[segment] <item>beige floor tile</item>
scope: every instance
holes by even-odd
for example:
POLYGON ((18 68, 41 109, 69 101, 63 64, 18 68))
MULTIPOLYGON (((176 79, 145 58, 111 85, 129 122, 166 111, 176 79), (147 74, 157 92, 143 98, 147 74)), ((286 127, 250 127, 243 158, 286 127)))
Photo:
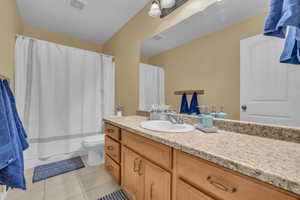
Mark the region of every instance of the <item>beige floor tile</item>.
POLYGON ((104 165, 94 166, 87 166, 86 164, 86 167, 78 170, 76 170, 76 173, 82 176, 84 176, 84 175, 98 171, 100 171, 104 169, 104 165))
POLYGON ((29 186, 27 186, 27 190, 26 191, 20 190, 10 190, 8 193, 7 200, 43 200, 44 198, 45 186, 45 182, 43 181, 36 183, 29 186))
POLYGON ((116 191, 120 189, 116 182, 115 181, 111 181, 104 184, 98 186, 91 190, 87 192, 86 191, 87 199, 90 200, 97 200, 97 199, 102 197, 106 195, 116 191))
POLYGON ((85 165, 87 165, 88 157, 86 154, 85 156, 81 156, 81 158, 85 165))
POLYGON ((98 186, 109 182, 113 180, 111 176, 103 169, 102 170, 94 171, 96 172, 89 173, 83 176, 80 176, 80 181, 85 191, 88 191, 98 186))
POLYGON ((56 176, 49 178, 45 180, 47 182, 45 183, 52 184, 50 183, 57 184, 65 184, 63 183, 68 182, 71 180, 69 179, 73 180, 77 180, 78 175, 73 171, 71 172, 70 172, 56 176))
POLYGON ((73 173, 68 173, 63 175, 62 175, 48 179, 46 180, 45 187, 45 200, 53 200, 55 199, 60 200, 64 200, 68 199, 73 196, 82 195, 83 190, 81 188, 77 174, 73 173))
POLYGON ((87 200, 86 196, 83 194, 79 194, 81 195, 76 195, 66 199, 67 200, 87 200))
POLYGON ((32 177, 34 170, 33 168, 29 168, 31 169, 26 169, 24 173, 26 177, 27 176, 32 177))
MULTIPOLYGON (((85 168, 50 178, 44 181, 42 181, 32 184, 33 169, 29 169, 25 171, 25 176, 27 183, 28 190, 24 191, 18 190, 13 190, 9 192, 7 200, 96 200, 101 197, 105 195, 115 191, 120 188, 106 171, 103 165, 91 167, 86 164, 85 168)), ((82 158, 85 163, 88 161, 86 156, 82 158)))

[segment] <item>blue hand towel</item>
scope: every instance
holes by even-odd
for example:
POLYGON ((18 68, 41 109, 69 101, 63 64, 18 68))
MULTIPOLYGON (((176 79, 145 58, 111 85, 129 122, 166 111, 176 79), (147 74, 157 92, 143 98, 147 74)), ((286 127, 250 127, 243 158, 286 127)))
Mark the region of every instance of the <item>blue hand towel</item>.
MULTIPOLYGON (((0 80, 1 101, 1 105, 0 109, 4 111, 4 115, 1 116, 6 124, 7 124, 6 129, 1 129, 1 136, 8 135, 11 150, 13 153, 13 157, 9 160, 7 164, 4 168, 0 169, 0 184, 5 185, 11 188, 27 189, 26 188, 24 173, 24 165, 23 150, 29 146, 25 140, 26 136, 25 132, 20 123, 17 119, 18 119, 14 102, 12 102, 12 95, 11 91, 8 86, 8 82, 0 80)), ((3 147, 1 144, 1 148, 3 147)))
POLYGON ((200 114, 198 100, 196 91, 195 93, 194 91, 191 101, 189 114, 195 114, 199 115, 200 114))
POLYGON ((182 96, 181 104, 180 113, 185 114, 189 114, 189 108, 186 94, 185 92, 182 96))

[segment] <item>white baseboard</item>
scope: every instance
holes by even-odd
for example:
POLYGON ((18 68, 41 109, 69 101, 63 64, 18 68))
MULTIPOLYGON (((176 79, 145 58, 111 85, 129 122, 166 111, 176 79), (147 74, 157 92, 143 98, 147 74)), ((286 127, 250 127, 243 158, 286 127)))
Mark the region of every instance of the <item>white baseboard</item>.
POLYGON ((6 191, 6 188, 5 190, 3 185, 3 192, 0 192, 0 200, 5 200, 7 195, 8 191, 6 191))
MULTIPOLYGON (((31 158, 25 158, 25 169, 28 169, 33 168, 37 166, 54 162, 71 158, 79 156, 83 156, 88 154, 87 153, 86 151, 76 151, 78 152, 73 152, 65 154, 57 155, 53 156, 50 158, 46 160, 41 160, 37 158, 39 157, 31 158)), ((2 200, 1 198, 0 200, 2 200)))

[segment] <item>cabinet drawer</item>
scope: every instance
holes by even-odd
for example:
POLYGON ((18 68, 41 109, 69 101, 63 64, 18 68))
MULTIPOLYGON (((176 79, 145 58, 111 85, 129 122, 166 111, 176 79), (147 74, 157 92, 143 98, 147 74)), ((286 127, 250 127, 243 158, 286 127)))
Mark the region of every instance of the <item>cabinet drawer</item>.
POLYGON ((116 162, 120 163, 120 157, 121 159, 120 153, 121 155, 120 148, 120 143, 117 142, 107 136, 105 138, 105 153, 115 160, 116 162))
POLYGON ((182 180, 180 179, 178 179, 176 185, 176 200, 216 200, 211 197, 203 193, 196 188, 188 184, 182 180))
POLYGON ((177 151, 176 152, 176 164, 178 176, 192 183, 198 187, 206 193, 211 194, 215 197, 225 200, 296 200, 296 198, 291 196, 284 192, 281 192, 274 187, 266 184, 255 181, 248 177, 244 176, 232 171, 232 172, 227 169, 215 165, 203 160, 187 154, 177 151))
POLYGON ((105 123, 105 134, 115 139, 115 140, 119 140, 121 139, 120 134, 120 128, 117 127, 107 123, 105 123))
POLYGON ((159 165, 165 168, 170 169, 172 168, 172 148, 171 148, 167 146, 150 140, 132 133, 122 130, 122 143, 133 150, 159 165))
POLYGON ((110 158, 106 155, 105 158, 105 167, 107 171, 118 183, 119 185, 120 183, 120 166, 110 158))

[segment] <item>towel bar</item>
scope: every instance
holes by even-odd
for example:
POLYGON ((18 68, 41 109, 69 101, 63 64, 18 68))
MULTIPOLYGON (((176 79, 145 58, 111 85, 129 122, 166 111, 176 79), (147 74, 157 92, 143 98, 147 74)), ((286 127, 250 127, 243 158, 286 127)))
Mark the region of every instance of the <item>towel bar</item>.
POLYGON ((183 95, 185 93, 187 95, 193 95, 194 91, 195 92, 199 95, 204 95, 204 90, 184 90, 182 91, 175 91, 174 94, 177 95, 183 95))
POLYGON ((5 76, 0 74, 0 79, 5 80, 9 81, 7 82, 10 83, 10 79, 9 78, 5 76))

